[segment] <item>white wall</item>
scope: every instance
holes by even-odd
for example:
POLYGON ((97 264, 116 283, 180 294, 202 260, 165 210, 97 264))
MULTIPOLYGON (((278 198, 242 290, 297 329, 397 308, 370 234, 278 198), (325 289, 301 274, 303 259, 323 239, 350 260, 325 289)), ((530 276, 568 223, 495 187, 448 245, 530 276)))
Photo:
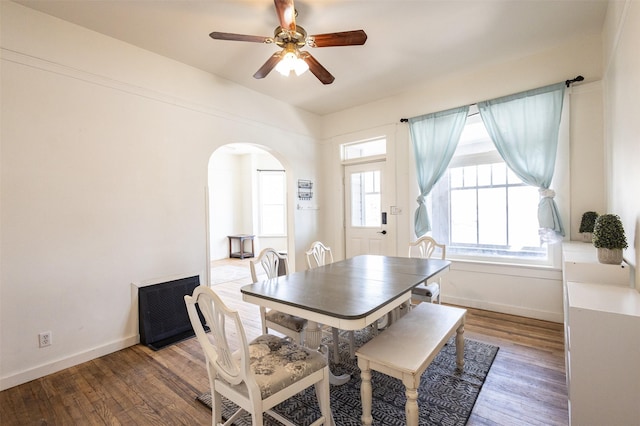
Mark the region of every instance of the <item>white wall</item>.
POLYGON ((589 84, 575 85, 571 88, 573 102, 571 102, 571 123, 570 184, 571 188, 570 207, 570 214, 571 220, 570 227, 564 225, 570 233, 571 240, 583 240, 579 230, 583 213, 587 211, 595 211, 601 214, 606 212, 604 171, 603 142, 603 124, 602 85, 600 81, 589 84))
MULTIPOLYGON (((0 2, 2 59, 1 186, 0 383, 2 389, 133 344, 138 338, 136 306, 132 304, 131 283, 155 278, 202 271, 206 268, 205 193, 209 158, 216 148, 227 143, 246 142, 268 146, 288 171, 289 185, 315 169, 313 155, 319 118, 255 93, 200 71, 10 2, 0 2), (43 331, 52 331, 53 346, 38 349, 37 334, 43 331)), ((291 209, 289 229, 293 244, 305 249, 316 237, 316 217, 291 209)))
MULTIPOLYGON (((597 172, 603 170, 602 158, 592 154, 592 149, 602 151, 601 85, 601 39, 599 34, 570 42, 548 51, 502 64, 493 64, 481 69, 465 70, 437 81, 430 81, 403 94, 323 117, 323 168, 327 173, 322 179, 332 183, 332 190, 326 195, 328 205, 341 204, 342 184, 335 176, 340 169, 338 144, 358 139, 371 132, 382 131, 394 137, 396 157, 397 202, 403 213, 397 217, 398 253, 402 254, 413 235, 413 219, 417 194, 407 125, 399 123, 400 118, 406 118, 468 104, 546 85, 583 75, 586 80, 582 88, 576 87, 571 96, 572 112, 574 106, 576 114, 571 117, 570 129, 576 129, 575 134, 570 136, 569 163, 579 165, 566 172, 569 181, 581 181, 570 189, 570 194, 557 194, 566 206, 563 213, 570 222, 564 224, 568 235, 582 215, 584 206, 602 207, 604 198, 604 186, 597 184, 600 177, 597 172)), ((489 266, 481 264, 457 262, 443 281, 443 300, 452 303, 562 322, 562 308, 561 275, 558 264, 555 269, 505 266, 489 266)), ((340 219, 335 219, 325 228, 331 231, 340 219)), ((333 234, 331 238, 337 242, 340 236, 333 234)), ((559 261, 559 250, 555 257, 559 261)))
POLYGON ((215 260, 229 257, 229 242, 227 236, 240 233, 251 233, 252 229, 246 229, 243 216, 238 214, 246 208, 245 203, 244 192, 238 188, 244 183, 251 179, 239 179, 246 171, 242 161, 242 156, 234 155, 217 150, 212 156, 209 163, 209 196, 210 259, 215 260))
MULTIPOLYGON (((638 188, 640 184, 640 119, 640 56, 639 52, 640 40, 640 2, 628 0, 626 1, 610 2, 604 30, 604 75, 605 97, 604 105, 605 119, 605 145, 606 171, 605 178, 607 194, 607 213, 617 214, 621 217, 629 246, 624 253, 625 260, 633 266, 632 271, 635 271, 640 260, 640 199, 638 188)), ((635 273, 636 288, 640 289, 640 275, 635 273)))

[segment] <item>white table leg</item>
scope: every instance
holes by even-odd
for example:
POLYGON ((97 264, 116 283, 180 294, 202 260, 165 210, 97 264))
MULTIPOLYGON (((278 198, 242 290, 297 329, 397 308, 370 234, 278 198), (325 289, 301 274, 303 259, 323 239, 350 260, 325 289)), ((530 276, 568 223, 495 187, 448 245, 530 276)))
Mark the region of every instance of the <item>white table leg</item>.
MULTIPOLYGON (((314 321, 307 320, 307 327, 305 330, 305 346, 311 349, 316 350, 320 350, 322 333, 318 323, 314 321)), ((334 375, 330 370, 330 384, 337 385, 342 385, 348 382, 351 376, 349 374, 345 374, 338 376, 334 375)), ((328 363, 328 350, 323 352, 328 363)))
POLYGON ((358 365, 361 371, 361 393, 362 415, 361 420, 363 425, 372 425, 372 394, 371 373, 368 360, 358 358, 358 365))

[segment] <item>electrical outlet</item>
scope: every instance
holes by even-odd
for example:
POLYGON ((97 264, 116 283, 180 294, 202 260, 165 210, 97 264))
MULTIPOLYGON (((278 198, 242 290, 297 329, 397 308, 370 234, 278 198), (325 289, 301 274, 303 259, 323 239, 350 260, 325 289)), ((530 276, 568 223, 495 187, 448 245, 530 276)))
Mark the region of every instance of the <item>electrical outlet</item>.
POLYGON ((45 332, 39 333, 38 338, 39 336, 39 347, 41 348, 49 346, 52 344, 52 336, 51 331, 47 331, 45 332))

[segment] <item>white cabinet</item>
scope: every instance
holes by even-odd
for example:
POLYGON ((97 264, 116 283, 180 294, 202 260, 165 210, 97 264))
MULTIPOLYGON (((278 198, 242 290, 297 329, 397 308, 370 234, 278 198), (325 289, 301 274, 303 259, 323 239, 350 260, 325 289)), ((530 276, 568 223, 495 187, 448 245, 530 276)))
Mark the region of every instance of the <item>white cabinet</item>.
POLYGON ((607 265, 598 263, 595 249, 592 245, 584 243, 564 243, 563 248, 563 258, 566 368, 569 399, 569 410, 570 424, 578 426, 589 425, 640 425, 640 293, 630 286, 629 265, 607 265))
POLYGON ((630 287, 630 267, 624 262, 620 265, 612 265, 599 263, 597 256, 597 250, 591 243, 577 242, 569 242, 563 244, 563 271, 564 281, 585 282, 624 286, 630 287))

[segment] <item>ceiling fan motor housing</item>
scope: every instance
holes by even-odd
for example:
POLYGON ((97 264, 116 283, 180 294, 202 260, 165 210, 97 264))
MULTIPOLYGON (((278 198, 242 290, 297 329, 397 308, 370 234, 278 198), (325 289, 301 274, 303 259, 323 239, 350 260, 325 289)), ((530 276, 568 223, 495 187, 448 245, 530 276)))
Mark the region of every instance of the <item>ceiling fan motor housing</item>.
POLYGON ((296 30, 294 31, 286 30, 279 26, 275 29, 274 34, 274 42, 280 47, 284 47, 291 42, 299 47, 305 46, 307 37, 307 33, 305 29, 300 26, 296 26, 296 30))

